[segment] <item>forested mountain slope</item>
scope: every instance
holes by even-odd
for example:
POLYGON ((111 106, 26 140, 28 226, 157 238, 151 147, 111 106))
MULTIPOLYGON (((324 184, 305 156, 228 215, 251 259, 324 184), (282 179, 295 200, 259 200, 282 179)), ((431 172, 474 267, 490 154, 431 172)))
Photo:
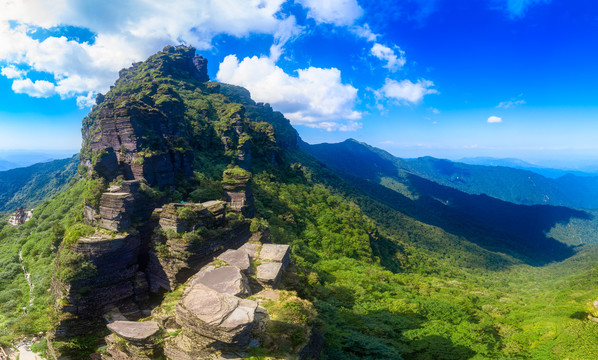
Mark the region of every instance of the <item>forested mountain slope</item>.
POLYGON ((62 191, 66 189, 70 181, 76 173, 78 162, 78 155, 70 158, 41 163, 22 168, 14 169, 0 172, 0 212, 6 212, 13 211, 18 207, 31 208, 41 203, 44 199, 62 191))
MULTIPOLYGON (((472 165, 429 157, 413 159, 400 159, 380 149, 350 139, 338 144, 318 144, 307 147, 308 151, 325 162, 333 163, 336 168, 361 177, 380 182, 386 181, 388 177, 392 178, 401 177, 408 173, 471 194, 484 194, 509 202, 525 205, 537 205, 541 204, 593 209, 598 207, 598 177, 586 176, 566 175, 556 179, 548 178, 530 171, 501 166, 490 166, 472 165), (344 154, 339 159, 338 154, 344 154)), ((400 188, 404 195, 408 195, 408 189, 400 188)))

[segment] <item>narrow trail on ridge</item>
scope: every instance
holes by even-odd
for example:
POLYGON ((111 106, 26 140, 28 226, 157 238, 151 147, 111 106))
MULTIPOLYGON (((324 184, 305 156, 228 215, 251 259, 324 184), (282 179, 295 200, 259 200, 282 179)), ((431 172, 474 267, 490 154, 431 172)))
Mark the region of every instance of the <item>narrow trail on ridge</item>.
POLYGON ((29 299, 27 307, 31 307, 33 304, 33 294, 34 286, 30 279, 30 275, 25 268, 22 256, 22 250, 23 249, 19 250, 19 260, 23 271, 30 290, 29 299))

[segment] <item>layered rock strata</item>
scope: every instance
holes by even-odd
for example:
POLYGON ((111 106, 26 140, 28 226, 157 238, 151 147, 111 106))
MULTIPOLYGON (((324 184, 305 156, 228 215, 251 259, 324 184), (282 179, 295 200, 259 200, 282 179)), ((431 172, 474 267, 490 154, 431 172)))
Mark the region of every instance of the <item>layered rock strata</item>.
MULTIPOLYGON (((145 345, 137 342, 146 334, 146 327, 155 330, 162 324, 165 337, 162 350, 165 357, 172 360, 225 359, 239 359, 247 357, 248 346, 259 346, 261 334, 266 331, 270 317, 267 310, 259 304, 263 301, 268 302, 279 301, 279 292, 270 288, 255 295, 256 300, 245 299, 256 289, 251 289, 244 272, 251 272, 251 261, 262 262, 257 268, 259 278, 260 269, 263 265, 276 267, 275 276, 278 283, 283 270, 289 263, 289 247, 285 245, 247 243, 236 249, 230 249, 223 253, 212 263, 205 266, 185 283, 186 288, 177 303, 174 312, 169 315, 155 311, 151 314, 157 323, 136 328, 132 325, 123 330, 121 321, 110 324, 109 328, 114 334, 107 337, 109 356, 104 356, 105 359, 120 359, 123 353, 129 354, 131 359, 147 359, 137 350, 152 347, 153 342, 149 341, 145 345), (125 344, 120 344, 117 350, 114 335, 126 340, 125 344), (246 267, 246 261, 250 263, 246 270, 241 269, 246 267), (167 337, 168 332, 177 334, 167 337)), ((312 329, 305 345, 298 353, 298 360, 318 359, 323 344, 321 335, 316 329, 312 329)))
POLYGON ((160 329, 157 323, 152 321, 143 322, 121 321, 116 321, 107 325, 112 334, 106 337, 107 351, 111 359, 118 360, 131 360, 129 359, 144 360, 155 359, 162 355, 162 350, 159 344, 160 329))
MULTIPOLYGON (((54 296, 57 300, 56 305, 59 315, 59 321, 56 331, 56 338, 60 339, 77 334, 85 334, 98 326, 107 307, 120 306, 132 304, 144 305, 148 295, 148 284, 145 274, 139 271, 138 259, 141 241, 138 233, 110 235, 101 232, 97 232, 90 236, 79 239, 70 251, 81 256, 91 270, 91 275, 66 283, 55 276, 52 283, 52 289, 54 296)), ((138 307, 129 307, 128 316, 132 318, 140 318, 141 314, 138 307)))
POLYGON ((248 171, 238 167, 236 168, 225 170, 223 174, 223 186, 225 198, 232 211, 240 212, 247 217, 251 217, 255 214, 255 210, 253 202, 253 196, 250 183, 251 175, 248 171))
POLYGON ((256 279, 264 288, 276 288, 281 280, 282 274, 290 262, 290 253, 288 245, 268 244, 263 244, 256 258, 261 262, 257 267, 256 279))
POLYGON ((149 252, 149 261, 147 271, 150 281, 152 292, 158 292, 162 289, 168 291, 173 290, 177 285, 182 284, 215 256, 227 249, 238 247, 247 242, 252 235, 249 229, 250 225, 248 221, 238 221, 232 224, 226 220, 223 201, 213 201, 202 204, 168 204, 164 206, 159 214, 159 222, 161 231, 155 233, 152 247, 149 252))

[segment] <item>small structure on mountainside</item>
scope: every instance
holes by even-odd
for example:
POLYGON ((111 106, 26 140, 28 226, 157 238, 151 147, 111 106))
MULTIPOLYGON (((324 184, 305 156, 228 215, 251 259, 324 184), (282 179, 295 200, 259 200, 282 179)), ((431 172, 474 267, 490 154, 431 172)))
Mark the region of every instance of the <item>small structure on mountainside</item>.
POLYGON ((19 207, 11 216, 8 221, 10 225, 15 226, 21 225, 25 223, 27 221, 31 219, 33 212, 33 210, 26 210, 22 207, 19 207))

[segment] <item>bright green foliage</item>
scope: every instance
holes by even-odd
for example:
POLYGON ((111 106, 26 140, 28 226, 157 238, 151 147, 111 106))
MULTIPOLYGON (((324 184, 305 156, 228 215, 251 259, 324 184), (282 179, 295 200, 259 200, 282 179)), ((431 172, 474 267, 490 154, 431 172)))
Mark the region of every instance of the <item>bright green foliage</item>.
POLYGON ((262 336, 262 348, 253 350, 254 354, 262 352, 272 356, 276 356, 282 358, 288 358, 297 353, 307 341, 309 336, 311 327, 315 320, 316 316, 316 312, 313 306, 309 301, 299 298, 295 293, 286 291, 280 291, 280 298, 275 301, 268 301, 264 305, 268 311, 269 319, 265 332, 262 336))
POLYGON ((47 330, 51 327, 48 312, 52 306, 49 289, 58 245, 61 241, 66 229, 74 229, 72 225, 81 221, 83 206, 83 199, 87 186, 86 182, 82 181, 75 184, 66 191, 51 198, 36 208, 32 219, 16 229, 4 222, 0 227, 0 341, 6 342, 15 336, 34 333, 47 330), (22 308, 26 306, 29 300, 29 289, 20 265, 18 256, 19 250, 22 250, 23 264, 30 274, 34 289, 32 294, 33 298, 33 305, 23 312, 22 308))

